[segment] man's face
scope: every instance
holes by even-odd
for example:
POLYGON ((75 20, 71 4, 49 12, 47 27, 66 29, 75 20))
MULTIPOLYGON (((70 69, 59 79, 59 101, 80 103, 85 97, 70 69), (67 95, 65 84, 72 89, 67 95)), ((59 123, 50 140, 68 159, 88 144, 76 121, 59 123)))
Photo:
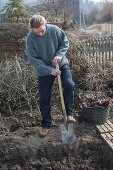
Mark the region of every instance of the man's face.
POLYGON ((32 31, 39 36, 43 36, 45 34, 46 30, 46 25, 44 24, 42 25, 38 28, 33 28, 32 31))

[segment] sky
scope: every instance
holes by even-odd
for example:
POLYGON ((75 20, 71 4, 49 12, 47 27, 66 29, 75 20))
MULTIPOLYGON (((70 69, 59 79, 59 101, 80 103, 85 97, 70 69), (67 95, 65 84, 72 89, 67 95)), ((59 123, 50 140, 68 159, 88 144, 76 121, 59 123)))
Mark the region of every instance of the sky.
MULTIPOLYGON (((93 0, 91 1, 98 2, 104 2, 106 0, 93 0)), ((107 1, 113 2, 113 0, 109 0, 107 1)))

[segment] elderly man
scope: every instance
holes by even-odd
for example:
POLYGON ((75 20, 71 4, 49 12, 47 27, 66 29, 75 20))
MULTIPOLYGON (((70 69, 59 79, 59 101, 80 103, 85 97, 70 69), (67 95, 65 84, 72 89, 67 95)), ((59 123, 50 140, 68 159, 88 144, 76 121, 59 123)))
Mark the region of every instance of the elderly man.
POLYGON ((49 24, 48 25, 46 20, 43 16, 39 15, 34 15, 30 20, 30 26, 31 30, 27 36, 26 49, 29 62, 33 65, 36 70, 38 74, 38 84, 39 88, 40 104, 40 109, 42 116, 42 120, 41 124, 42 126, 39 131, 41 136, 45 137, 48 133, 49 127, 50 129, 52 121, 51 114, 51 97, 53 85, 55 79, 57 75, 61 75, 62 85, 63 83, 64 94, 65 108, 66 106, 67 121, 70 122, 75 121, 75 118, 73 117, 73 113, 72 109, 73 105, 74 87, 74 84, 70 70, 68 66, 68 60, 65 55, 69 47, 69 43, 64 31, 57 26, 49 24), (58 62, 59 66, 59 69, 55 67, 58 62))

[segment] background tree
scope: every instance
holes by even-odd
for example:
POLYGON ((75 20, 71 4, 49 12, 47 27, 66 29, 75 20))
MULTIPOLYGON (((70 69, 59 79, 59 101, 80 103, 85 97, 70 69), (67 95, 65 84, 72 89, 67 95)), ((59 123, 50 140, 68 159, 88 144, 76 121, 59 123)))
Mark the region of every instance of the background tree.
POLYGON ((113 3, 111 2, 105 1, 103 4, 103 5, 100 10, 98 7, 93 8, 85 17, 86 19, 86 23, 87 25, 91 25, 95 23, 98 23, 109 22, 113 21, 113 3))
POLYGON ((101 21, 104 22, 109 22, 113 20, 113 3, 111 2, 107 2, 107 0, 104 4, 104 5, 102 9, 99 13, 101 21))
POLYGON ((73 15, 74 11, 73 0, 67 1, 69 0, 64 0, 62 7, 63 11, 64 21, 67 21, 72 20, 73 15))
POLYGON ((51 2, 47 3, 44 7, 44 9, 52 13, 52 15, 53 13, 55 17, 58 17, 59 13, 59 10, 62 5, 64 1, 65 0, 61 0, 55 1, 57 0, 52 0, 51 2))
POLYGON ((85 16, 85 20, 87 25, 91 25, 97 22, 96 18, 97 20, 97 15, 99 12, 98 8, 94 7, 96 8, 94 8, 86 15, 85 16))
POLYGON ((52 0, 52 2, 50 2, 43 6, 42 12, 43 11, 48 11, 52 16, 53 17, 59 20, 65 21, 69 20, 70 16, 72 16, 73 11, 72 8, 73 4, 72 6, 72 0, 70 0, 70 2, 67 0, 59 0, 55 1, 57 0, 52 0))
POLYGON ((27 18, 29 15, 29 11, 30 11, 28 6, 24 4, 23 0, 9 0, 9 1, 5 6, 3 9, 4 12, 5 10, 5 16, 10 19, 16 18, 16 22, 20 21, 19 20, 20 17, 23 21, 23 18, 27 18))

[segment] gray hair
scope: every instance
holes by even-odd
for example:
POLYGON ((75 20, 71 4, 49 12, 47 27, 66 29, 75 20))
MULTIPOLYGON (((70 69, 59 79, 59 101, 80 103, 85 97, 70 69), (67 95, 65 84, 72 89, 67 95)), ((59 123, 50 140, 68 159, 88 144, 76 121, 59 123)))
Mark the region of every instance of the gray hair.
POLYGON ((33 15, 31 19, 30 20, 29 25, 30 23, 30 27, 31 29, 34 28, 38 28, 42 25, 47 23, 46 19, 44 17, 40 15, 33 15))

